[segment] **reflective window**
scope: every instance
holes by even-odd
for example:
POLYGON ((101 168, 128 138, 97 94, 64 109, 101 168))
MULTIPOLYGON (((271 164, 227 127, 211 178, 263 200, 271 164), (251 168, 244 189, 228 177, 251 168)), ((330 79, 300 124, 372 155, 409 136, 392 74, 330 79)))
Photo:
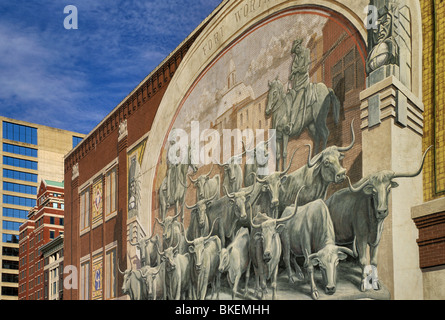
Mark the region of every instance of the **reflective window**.
POLYGON ((20 184, 13 183, 7 182, 3 182, 3 190, 15 192, 28 194, 35 195, 37 194, 37 187, 20 184))
POLYGON ((84 138, 73 136, 72 139, 72 146, 73 148, 77 146, 83 139, 84 138))
POLYGON ((3 138, 5 139, 17 141, 32 144, 37 145, 37 128, 7 122, 3 122, 3 138))
POLYGON ((3 163, 4 165, 8 165, 18 167, 29 169, 36 170, 38 169, 37 164, 39 164, 35 161, 33 161, 22 159, 7 156, 3 156, 3 163))
POLYGON ((6 217, 11 217, 15 218, 26 219, 28 214, 28 210, 25 210, 15 209, 3 207, 3 216, 6 217))
POLYGON ((4 220, 2 223, 3 229, 6 230, 19 231, 19 228, 22 223, 18 222, 8 221, 4 220))
POLYGON ((37 149, 20 146, 10 144, 6 143, 3 143, 3 151, 20 155, 28 156, 33 157, 37 157, 37 149))
POLYGON ((34 199, 26 198, 15 196, 7 195, 3 195, 3 203, 7 204, 20 205, 20 206, 33 207, 36 205, 36 200, 34 199))
MULTIPOLYGON (((6 243, 18 243, 19 241, 19 237, 17 235, 9 234, 4 233, 2 236, 2 241, 6 243)), ((5 261, 4 259, 3 261, 5 261)))
POLYGON ((3 170, 3 177, 13 179, 31 182, 37 182, 37 178, 38 178, 37 174, 28 173, 14 170, 4 169, 3 170))

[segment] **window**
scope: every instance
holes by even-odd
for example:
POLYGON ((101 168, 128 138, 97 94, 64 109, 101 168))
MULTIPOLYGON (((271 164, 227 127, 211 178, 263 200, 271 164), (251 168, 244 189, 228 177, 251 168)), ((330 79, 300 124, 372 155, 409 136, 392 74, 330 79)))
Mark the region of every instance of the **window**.
POLYGON ((54 239, 55 237, 55 231, 50 231, 50 239, 54 239))
POLYGON ((332 86, 334 90, 344 81, 345 92, 355 89, 363 89, 365 76, 364 71, 363 63, 360 57, 360 55, 357 49, 352 49, 341 59, 333 66, 331 70, 332 82, 332 86))
POLYGON ((83 139, 84 138, 73 136, 72 139, 72 146, 73 148, 77 146, 83 139))
POLYGON ((2 273, 2 282, 17 283, 18 283, 18 276, 19 275, 15 274, 2 273))
POLYGON ((18 167, 35 170, 39 169, 38 168, 37 166, 38 162, 34 161, 16 158, 7 156, 3 156, 3 163, 4 165, 8 165, 18 167))
POLYGON ((80 231, 84 230, 89 227, 90 217, 90 193, 88 189, 81 194, 80 199, 80 231))
POLYGON ((3 170, 3 177, 12 179, 25 181, 32 182, 37 182, 37 174, 28 173, 14 170, 4 169, 3 170))
POLYGON ((89 276, 90 270, 90 265, 89 261, 82 264, 81 265, 80 286, 80 299, 83 300, 89 300, 89 294, 90 280, 89 276))
POLYGON ((6 243, 18 243, 19 241, 19 239, 17 235, 3 233, 2 237, 2 241, 6 243))
POLYGON ((34 199, 26 198, 15 196, 7 195, 3 195, 3 203, 17 205, 29 207, 34 207, 36 204, 36 200, 34 199))
POLYGON ((3 143, 3 151, 5 152, 12 153, 20 155, 32 157, 37 158, 38 153, 37 150, 37 149, 20 146, 10 144, 6 143, 3 143))
POLYGON ((59 218, 59 223, 62 227, 64 224, 64 219, 63 218, 59 218))
POLYGON ((18 257, 19 255, 19 248, 15 248, 3 246, 2 248, 2 252, 4 256, 13 256, 18 257))
POLYGON ((9 296, 18 296, 18 288, 16 287, 4 287, 3 285, 2 290, 2 295, 9 296))
POLYGON ((10 191, 15 192, 28 194, 35 195, 37 194, 37 187, 20 184, 8 182, 3 182, 3 189, 7 191, 10 191))
POLYGON ((19 270, 18 261, 15 261, 5 260, 3 258, 2 263, 3 270, 4 269, 15 270, 19 270))
POLYGON ((55 224, 55 218, 54 217, 50 217, 50 224, 55 224))
POLYGON ((16 222, 4 220, 2 223, 3 229, 6 230, 19 231, 19 228, 22 223, 18 222, 16 222))
POLYGON ((113 250, 108 251, 106 255, 105 268, 106 272, 105 273, 105 298, 107 299, 111 299, 116 297, 117 288, 116 273, 116 249, 111 249, 113 250))
POLYGON ((105 179, 105 214, 107 215, 112 213, 116 211, 116 203, 117 201, 116 196, 117 182, 116 175, 117 177, 117 172, 116 168, 114 168, 107 173, 105 179))
POLYGON ((9 217, 25 219, 27 218, 28 212, 27 210, 14 209, 10 208, 3 207, 3 216, 5 217, 9 217))
POLYGON ((37 128, 29 127, 30 126, 21 125, 3 121, 3 138, 6 139, 11 140, 37 145, 37 128))

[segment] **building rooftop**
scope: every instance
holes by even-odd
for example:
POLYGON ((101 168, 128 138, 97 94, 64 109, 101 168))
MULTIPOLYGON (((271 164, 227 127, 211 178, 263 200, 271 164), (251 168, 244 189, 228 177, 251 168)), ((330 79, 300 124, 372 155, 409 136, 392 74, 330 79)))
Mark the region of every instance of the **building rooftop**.
POLYGON ((63 182, 59 182, 48 180, 44 180, 45 184, 51 186, 57 187, 64 188, 64 182, 62 181, 63 182))

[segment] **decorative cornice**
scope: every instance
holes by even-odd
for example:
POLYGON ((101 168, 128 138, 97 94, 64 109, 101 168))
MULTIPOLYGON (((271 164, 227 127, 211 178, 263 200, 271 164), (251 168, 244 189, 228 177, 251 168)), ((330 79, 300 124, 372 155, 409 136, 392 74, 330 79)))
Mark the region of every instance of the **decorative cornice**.
POLYGON ((77 162, 76 164, 72 166, 72 180, 74 180, 79 177, 79 165, 77 162))
POLYGON ((117 106, 74 148, 65 156, 65 171, 69 170, 72 166, 85 156, 99 143, 108 135, 118 128, 120 123, 125 120, 138 108, 142 106, 145 102, 149 100, 158 92, 160 88, 172 78, 183 58, 193 43, 208 23, 211 17, 208 18, 187 38, 156 68, 117 106))

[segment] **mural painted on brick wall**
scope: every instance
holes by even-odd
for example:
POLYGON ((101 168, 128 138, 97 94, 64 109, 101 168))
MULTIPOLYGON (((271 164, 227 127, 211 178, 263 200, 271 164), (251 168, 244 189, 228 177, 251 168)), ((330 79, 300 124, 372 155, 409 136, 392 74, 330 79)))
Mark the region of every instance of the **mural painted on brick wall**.
POLYGON ((152 219, 153 233, 145 239, 144 253, 138 270, 125 270, 124 291, 134 299, 351 299, 365 298, 389 299, 388 291, 378 277, 376 253, 382 232, 388 191, 398 185, 391 179, 418 175, 420 171, 398 175, 391 172, 379 172, 368 177, 362 177, 360 117, 360 92, 365 88, 367 49, 358 32, 339 14, 319 9, 295 8, 274 15, 262 21, 239 37, 215 59, 199 77, 180 104, 158 164, 153 197, 152 219), (369 247, 371 262, 365 257, 369 247))

